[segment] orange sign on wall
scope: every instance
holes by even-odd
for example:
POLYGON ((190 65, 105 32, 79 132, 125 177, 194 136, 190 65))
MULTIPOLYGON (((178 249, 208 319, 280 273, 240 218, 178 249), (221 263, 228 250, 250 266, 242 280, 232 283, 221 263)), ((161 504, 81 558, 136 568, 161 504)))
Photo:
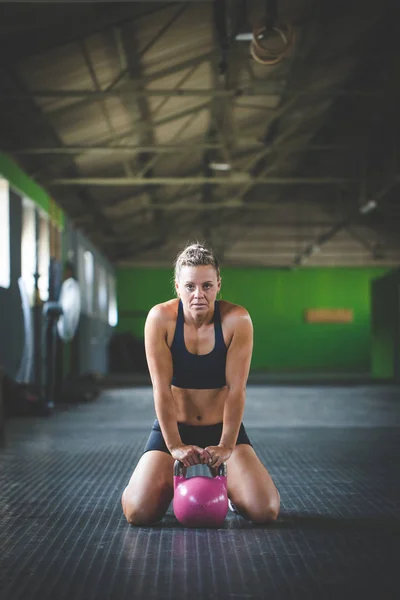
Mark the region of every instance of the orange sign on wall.
POLYGON ((305 309, 305 321, 309 323, 349 323, 353 322, 353 309, 337 308, 325 308, 321 309, 305 309))

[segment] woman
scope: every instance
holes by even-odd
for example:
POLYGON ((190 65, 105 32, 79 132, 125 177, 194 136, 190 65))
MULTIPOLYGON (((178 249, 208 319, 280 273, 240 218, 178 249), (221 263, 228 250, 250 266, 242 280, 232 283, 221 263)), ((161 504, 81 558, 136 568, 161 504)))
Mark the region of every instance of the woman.
POLYGON ((175 460, 181 461, 185 467, 202 463, 215 470, 222 462, 227 462, 228 496, 239 514, 255 523, 265 523, 277 519, 280 503, 279 494, 268 472, 255 453, 242 423, 245 400, 245 392, 252 352, 253 334, 250 316, 243 307, 215 298, 222 287, 218 262, 212 253, 199 243, 187 247, 178 257, 175 263, 175 285, 178 298, 156 305, 150 310, 145 327, 146 354, 153 387, 155 407, 157 417, 143 454, 122 496, 123 511, 129 523, 135 525, 151 524, 163 517, 173 497, 173 465, 175 460))

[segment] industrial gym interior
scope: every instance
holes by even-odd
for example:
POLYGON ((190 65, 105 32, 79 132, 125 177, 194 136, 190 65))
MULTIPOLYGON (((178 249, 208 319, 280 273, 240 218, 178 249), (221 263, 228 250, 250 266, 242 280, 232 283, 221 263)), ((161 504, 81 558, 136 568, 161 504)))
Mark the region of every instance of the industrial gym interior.
POLYGON ((388 600, 400 597, 398 566, 400 530, 400 94, 399 5, 391 0, 197 0, 185 1, 0 3, 0 599, 4 600, 246 599, 295 600, 358 598, 388 600), (173 262, 187 243, 198 241, 213 249, 221 265, 221 298, 247 308, 254 326, 254 345, 243 420, 260 459, 267 465, 281 495, 281 508, 276 522, 259 526, 230 511, 219 528, 189 528, 177 522, 172 504, 163 520, 145 528, 128 524, 121 510, 121 494, 141 455, 155 417, 153 392, 145 355, 144 326, 151 307, 174 297, 173 262))

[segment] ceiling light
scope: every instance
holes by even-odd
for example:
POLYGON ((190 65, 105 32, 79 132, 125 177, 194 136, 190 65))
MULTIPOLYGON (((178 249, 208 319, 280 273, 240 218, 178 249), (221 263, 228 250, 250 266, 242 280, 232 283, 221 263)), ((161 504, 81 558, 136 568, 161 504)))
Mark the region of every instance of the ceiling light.
POLYGON ((360 213, 363 214, 367 214, 373 210, 377 207, 377 205, 376 201, 372 200, 370 200, 364 205, 360 208, 360 213))
POLYGON ((215 162, 215 161, 209 163, 209 167, 214 170, 221 171, 228 171, 232 168, 230 164, 225 162, 215 162))
POLYGON ((253 32, 249 32, 247 33, 240 33, 235 36, 235 40, 240 41, 247 41, 251 42, 253 39, 253 32))

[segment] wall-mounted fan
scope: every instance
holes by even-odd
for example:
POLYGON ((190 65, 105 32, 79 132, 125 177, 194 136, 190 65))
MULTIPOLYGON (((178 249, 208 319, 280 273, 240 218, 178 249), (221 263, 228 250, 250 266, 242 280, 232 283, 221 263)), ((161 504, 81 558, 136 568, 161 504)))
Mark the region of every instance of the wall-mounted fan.
POLYGON ((81 294, 79 285, 76 279, 72 277, 68 277, 61 285, 58 301, 50 301, 44 304, 43 310, 46 320, 46 390, 45 394, 47 409, 54 409, 56 359, 57 339, 57 334, 64 343, 72 340, 75 335, 79 322, 81 311, 81 294))
POLYGON ((70 341, 74 336, 79 323, 79 321, 81 310, 81 295, 78 282, 72 276, 63 282, 58 302, 61 309, 61 313, 57 322, 57 328, 58 334, 63 341, 70 341))

